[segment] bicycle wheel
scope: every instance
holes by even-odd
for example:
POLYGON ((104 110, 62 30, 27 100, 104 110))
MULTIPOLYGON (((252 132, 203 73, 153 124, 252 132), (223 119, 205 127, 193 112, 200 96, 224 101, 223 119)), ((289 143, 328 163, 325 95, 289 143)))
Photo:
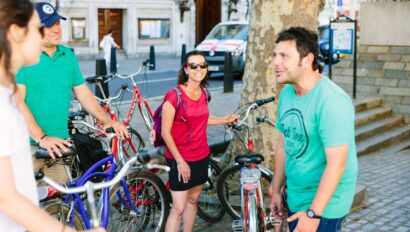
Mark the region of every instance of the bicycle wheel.
POLYGON ((148 171, 140 171, 129 174, 125 181, 129 192, 133 208, 127 199, 122 186, 118 184, 113 187, 110 192, 110 204, 109 221, 107 231, 142 231, 146 232, 153 231, 158 232, 164 230, 165 225, 170 209, 170 204, 166 189, 161 179, 154 174, 148 171))
POLYGON ((81 216, 77 213, 73 211, 72 210, 70 215, 68 215, 70 211, 70 207, 64 203, 60 202, 55 202, 54 200, 54 202, 42 204, 41 207, 42 208, 50 215, 59 221, 69 226, 72 224, 74 229, 79 230, 85 230, 85 227, 81 219, 81 216))
POLYGON ((152 114, 149 110, 147 104, 149 103, 145 102, 141 102, 143 103, 139 105, 139 109, 143 118, 145 124, 149 132, 150 131, 153 129, 153 119, 152 114))
MULTIPOLYGON (((225 209, 231 217, 235 220, 240 219, 241 215, 240 175, 240 168, 242 167, 236 164, 225 169, 221 173, 217 183, 217 190, 218 196, 221 202, 225 209)), ((268 210, 270 201, 270 197, 268 195, 268 191, 271 181, 271 177, 262 172, 261 183, 262 190, 264 195, 264 206, 267 211, 267 216, 270 211, 268 210)))
POLYGON ((247 218, 244 219, 244 226, 245 224, 244 232, 257 232, 259 231, 258 226, 259 228, 258 219, 258 215, 257 217, 258 211, 257 200, 255 194, 256 193, 248 193, 247 202, 245 210, 247 213, 247 218))
POLYGON ((200 196, 198 202, 198 209, 197 213, 199 217, 208 222, 214 223, 218 221, 222 218, 225 213, 225 209, 221 204, 217 194, 216 186, 218 177, 221 172, 221 170, 216 161, 211 158, 208 169, 208 180, 204 185, 200 196))
POLYGON ((123 148, 124 154, 128 157, 130 157, 132 155, 136 155, 139 149, 145 147, 145 145, 140 134, 135 130, 131 128, 129 134, 130 137, 121 141, 123 141, 123 148))

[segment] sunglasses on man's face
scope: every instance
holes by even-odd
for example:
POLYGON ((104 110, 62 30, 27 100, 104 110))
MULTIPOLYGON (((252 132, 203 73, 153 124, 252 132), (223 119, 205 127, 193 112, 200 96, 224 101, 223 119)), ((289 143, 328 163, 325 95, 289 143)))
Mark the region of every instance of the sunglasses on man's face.
POLYGON ((200 63, 188 63, 187 65, 190 69, 194 70, 198 68, 199 66, 202 69, 206 69, 208 67, 208 63, 207 62, 204 62, 200 63))

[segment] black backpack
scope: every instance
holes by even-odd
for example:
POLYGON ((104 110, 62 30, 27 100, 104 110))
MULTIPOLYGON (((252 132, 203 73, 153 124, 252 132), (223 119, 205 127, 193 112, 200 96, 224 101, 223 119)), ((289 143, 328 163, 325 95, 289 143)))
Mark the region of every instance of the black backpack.
MULTIPOLYGON (((76 148, 80 162, 80 167, 83 172, 85 172, 93 165, 99 161, 107 157, 107 152, 103 148, 101 141, 90 136, 85 134, 79 133, 74 134, 70 135, 73 142, 76 148)), ((94 171, 100 172, 104 171, 102 166, 94 171)))

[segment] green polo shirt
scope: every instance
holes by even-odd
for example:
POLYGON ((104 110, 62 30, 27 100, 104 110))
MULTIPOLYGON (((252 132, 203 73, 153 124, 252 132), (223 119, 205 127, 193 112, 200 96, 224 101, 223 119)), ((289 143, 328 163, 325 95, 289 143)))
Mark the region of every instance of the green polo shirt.
MULTIPOLYGON (((69 48, 59 44, 56 51, 52 57, 43 52, 37 65, 29 66, 20 69, 16 76, 17 83, 26 86, 26 94, 25 101, 39 126, 41 127, 45 134, 66 139, 69 137, 67 123, 71 97, 73 87, 83 84, 84 82, 76 56, 69 48)), ((32 139, 30 143, 35 144, 32 139)))

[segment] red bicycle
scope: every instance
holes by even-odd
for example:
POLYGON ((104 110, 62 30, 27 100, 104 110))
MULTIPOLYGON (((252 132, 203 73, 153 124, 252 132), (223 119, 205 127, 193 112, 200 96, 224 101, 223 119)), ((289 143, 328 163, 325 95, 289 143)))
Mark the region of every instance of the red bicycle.
MULTIPOLYGON (((137 72, 129 75, 112 74, 89 77, 85 80, 89 83, 94 85, 99 89, 102 94, 103 99, 96 97, 96 98, 101 104, 104 110, 113 120, 120 121, 124 126, 129 128, 130 138, 123 141, 124 145, 124 152, 128 158, 130 154, 136 154, 140 147, 145 147, 145 144, 139 132, 130 126, 131 120, 136 107, 137 106, 144 123, 150 134, 150 138, 155 138, 155 130, 153 130, 153 116, 152 111, 146 99, 142 95, 134 78, 144 70, 144 73, 149 65, 148 60, 143 62, 137 72), (131 80, 133 87, 131 91, 126 83, 122 85, 118 94, 113 97, 109 97, 105 96, 102 85, 102 83, 106 83, 116 78, 127 79, 131 80), (123 119, 116 115, 120 115, 118 105, 117 105, 117 111, 113 110, 114 106, 112 102, 118 99, 121 99, 126 92, 132 92, 132 98, 125 118, 123 119)), ((95 119, 95 123, 100 129, 103 127, 102 123, 95 119)), ((99 134, 96 136, 104 136, 103 134, 99 134)))

